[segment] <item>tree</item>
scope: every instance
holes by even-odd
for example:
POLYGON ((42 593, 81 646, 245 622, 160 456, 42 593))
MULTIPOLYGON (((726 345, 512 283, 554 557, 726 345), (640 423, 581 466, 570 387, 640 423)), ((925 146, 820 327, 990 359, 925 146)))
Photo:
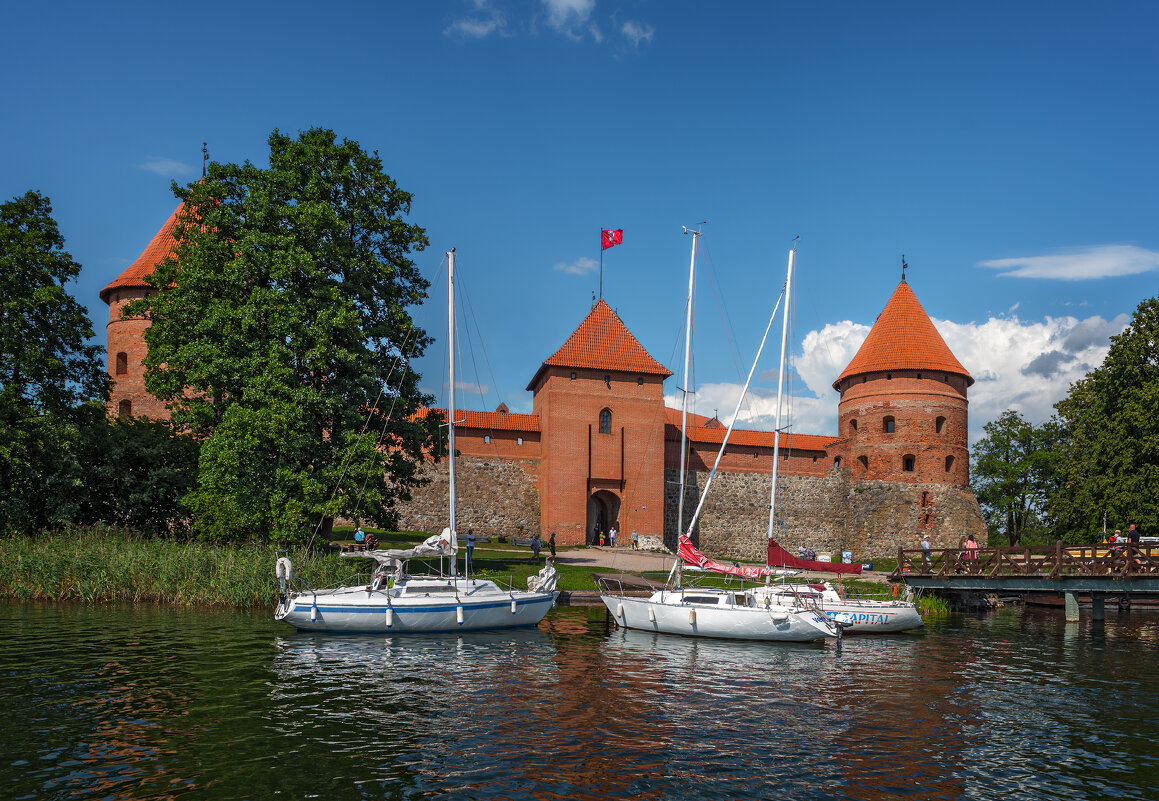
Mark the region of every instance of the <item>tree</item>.
POLYGON ((152 535, 181 533, 187 528, 188 514, 181 504, 182 499, 196 486, 199 447, 193 437, 174 432, 170 423, 126 416, 109 421, 102 407, 93 410, 92 419, 80 429, 79 463, 85 465, 85 481, 76 496, 77 507, 74 517, 76 522, 89 525, 102 522, 152 535))
POLYGON ((430 341, 413 323, 407 309, 425 299, 428 285, 407 254, 428 244, 423 229, 404 221, 412 200, 382 169, 381 159, 329 130, 311 129, 293 139, 275 130, 269 138, 269 168, 245 164, 211 164, 206 179, 175 192, 184 202, 175 257, 157 266, 151 280, 158 293, 130 305, 125 314, 146 314, 152 321, 147 333, 146 388, 167 403, 175 423, 202 440, 198 486, 186 499, 200 534, 211 539, 271 538, 279 542, 303 537, 314 521, 357 512, 384 525, 394 522, 394 500, 406 498, 431 437, 417 411, 431 400, 417 390, 417 374, 408 367, 430 341))
POLYGON ((1153 534, 1159 531, 1159 297, 1144 300, 1137 308, 1127 329, 1111 339, 1111 347, 1102 365, 1074 384, 1066 398, 1055 405, 1059 416, 1069 433, 1060 457, 1060 488, 1051 498, 1051 509, 1061 525, 1089 540, 1101 533, 1104 513, 1111 527, 1126 529, 1129 523, 1140 524, 1144 533, 1153 534))
POLYGON ((974 492, 985 514, 992 533, 996 533, 1014 547, 1022 544, 1024 537, 1045 536, 1047 529, 1046 510, 1048 494, 1053 482, 1056 468, 1056 444, 1062 433, 1057 421, 1050 421, 1037 429, 1014 410, 1008 410, 984 427, 986 434, 973 448, 971 473, 974 492))
POLYGON ((86 401, 106 399, 109 381, 101 357, 104 348, 89 343, 95 334, 85 308, 70 295, 65 286, 79 275, 80 267, 65 250, 49 199, 32 190, 0 205, 0 526, 10 530, 33 530, 61 521, 68 514, 51 499, 68 499, 70 489, 80 481, 81 472, 73 457, 77 419, 86 401))

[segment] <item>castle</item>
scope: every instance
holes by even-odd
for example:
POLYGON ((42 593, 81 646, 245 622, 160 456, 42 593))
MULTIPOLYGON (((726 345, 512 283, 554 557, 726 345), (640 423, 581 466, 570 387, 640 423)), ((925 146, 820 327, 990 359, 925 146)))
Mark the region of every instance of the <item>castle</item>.
MULTIPOLYGON (((613 310, 600 299, 566 341, 536 369, 527 387, 534 397, 532 414, 510 413, 504 405, 493 411, 456 411, 458 521, 461 528, 472 527, 477 535, 555 536, 561 546, 589 543, 593 531, 616 525, 624 544, 631 531, 675 545, 680 484, 681 413, 664 405, 663 386, 671 372, 650 355, 613 310)), ((789 548, 802 544, 837 554, 848 550, 861 560, 889 555, 929 534, 934 547, 954 547, 970 532, 984 542, 987 528, 968 483, 967 390, 974 380, 949 349, 903 277, 858 352, 837 379, 839 436, 782 434, 778 475, 778 539, 789 548)), ((734 429, 697 529, 700 548, 718 557, 764 561, 774 439, 772 432, 734 429)), ((174 250, 179 206, 138 259, 99 294, 109 307, 107 350, 113 387, 109 413, 167 419, 167 409, 144 388, 145 318, 121 318, 124 304, 151 291, 143 279, 174 250)), ((717 419, 688 414, 685 520, 690 518, 727 429, 717 419)), ((447 477, 443 465, 427 464, 423 472, 429 480, 400 511, 403 529, 436 532, 446 524, 447 477)))

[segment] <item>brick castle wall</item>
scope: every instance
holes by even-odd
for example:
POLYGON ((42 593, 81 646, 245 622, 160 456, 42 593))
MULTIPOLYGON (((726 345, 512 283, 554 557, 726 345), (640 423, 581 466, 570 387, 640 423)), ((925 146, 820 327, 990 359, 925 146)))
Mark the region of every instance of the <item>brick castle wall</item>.
POLYGON ((114 383, 106 410, 110 416, 127 414, 161 420, 169 420, 169 413, 164 404, 146 391, 144 380, 144 361, 147 351, 144 334, 149 325, 147 320, 141 317, 122 319, 122 309, 132 300, 145 296, 150 290, 135 288, 122 288, 113 291, 109 297, 109 320, 106 331, 107 370, 114 383))
MULTIPOLYGON (((456 463, 457 527, 461 535, 470 527, 477 536, 530 536, 540 530, 540 502, 537 484, 538 462, 534 460, 514 460, 498 457, 460 456, 456 463)), ((446 461, 426 462, 420 474, 430 482, 412 491, 412 500, 399 506, 401 529, 438 534, 448 523, 448 478, 446 461)))

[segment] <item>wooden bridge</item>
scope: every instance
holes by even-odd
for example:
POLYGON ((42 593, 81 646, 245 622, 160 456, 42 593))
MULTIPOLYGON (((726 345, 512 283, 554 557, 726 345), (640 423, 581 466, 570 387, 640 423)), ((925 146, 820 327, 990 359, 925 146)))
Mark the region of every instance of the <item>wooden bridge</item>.
POLYGON ((972 553, 959 549, 898 549, 898 566, 889 578, 915 588, 994 593, 1063 593, 1067 620, 1078 620, 1077 593, 1091 595, 1094 620, 1104 619, 1104 601, 1107 596, 1129 597, 1134 594, 1159 594, 1159 546, 1151 544, 1137 545, 1126 543, 1087 545, 1064 545, 1060 541, 1052 548, 981 548, 972 553))

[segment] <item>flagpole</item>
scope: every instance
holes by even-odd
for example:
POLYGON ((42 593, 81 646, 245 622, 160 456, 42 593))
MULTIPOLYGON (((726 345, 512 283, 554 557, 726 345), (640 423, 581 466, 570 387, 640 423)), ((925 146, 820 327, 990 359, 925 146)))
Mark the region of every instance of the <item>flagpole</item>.
POLYGON ((605 249, 603 246, 603 230, 601 227, 601 241, 600 260, 599 283, 599 297, 602 301, 602 277, 603 257, 603 253, 605 249))

